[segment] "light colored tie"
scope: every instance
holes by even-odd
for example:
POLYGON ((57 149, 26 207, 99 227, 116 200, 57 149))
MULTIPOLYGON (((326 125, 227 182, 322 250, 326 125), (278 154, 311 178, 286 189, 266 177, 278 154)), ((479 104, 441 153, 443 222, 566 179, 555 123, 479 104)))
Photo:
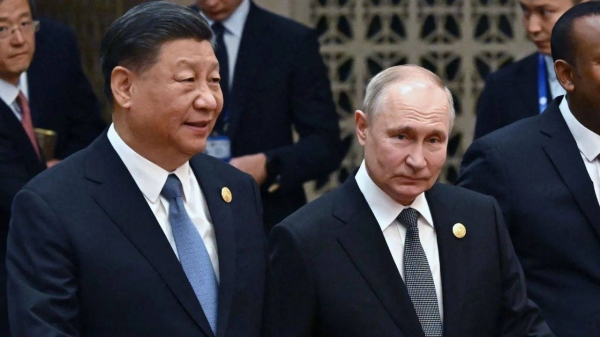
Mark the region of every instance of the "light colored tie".
POLYGON ((182 186, 180 181, 175 174, 170 174, 161 192, 161 193, 169 202, 169 220, 172 230, 179 258, 185 273, 201 305, 213 332, 216 336, 217 320, 218 298, 218 286, 216 276, 206 247, 199 233, 194 225, 185 209, 182 197, 182 186))
POLYGON ((17 103, 21 111, 22 125, 39 159, 40 157, 40 153, 33 126, 32 121, 30 108, 27 99, 21 90, 17 98, 17 103))
POLYGON ((420 242, 418 227, 418 211, 410 207, 404 209, 398 217, 399 222, 407 228, 404 250, 404 256, 403 263, 405 284, 421 325, 426 337, 441 337, 443 330, 434 282, 425 252, 420 242))

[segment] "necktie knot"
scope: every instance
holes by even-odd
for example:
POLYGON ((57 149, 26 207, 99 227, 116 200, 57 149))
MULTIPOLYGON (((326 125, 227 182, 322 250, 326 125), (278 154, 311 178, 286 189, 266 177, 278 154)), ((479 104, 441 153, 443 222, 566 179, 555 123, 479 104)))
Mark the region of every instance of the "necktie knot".
POLYGON ((402 211, 398 217, 399 222, 404 226, 408 229, 407 230, 417 229, 418 223, 419 212, 413 208, 408 207, 403 210, 402 211))
POLYGON ((214 34, 218 36, 222 36, 223 35, 225 31, 225 27, 224 26, 221 22, 217 21, 216 21, 212 24, 211 29, 213 30, 214 34))
POLYGON ((28 103, 27 99, 22 91, 19 91, 19 93, 17 97, 17 103, 21 109, 22 110, 23 110, 23 106, 28 103))
POLYGON ((174 174, 169 174, 161 193, 167 200, 171 200, 182 196, 183 192, 182 191, 182 185, 178 177, 174 174))

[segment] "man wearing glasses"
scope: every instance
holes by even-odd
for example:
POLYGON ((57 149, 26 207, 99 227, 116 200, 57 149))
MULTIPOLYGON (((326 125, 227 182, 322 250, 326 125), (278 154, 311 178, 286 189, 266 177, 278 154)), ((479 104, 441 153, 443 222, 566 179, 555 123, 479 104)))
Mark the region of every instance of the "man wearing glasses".
POLYGON ((6 244, 12 200, 20 188, 38 173, 69 155, 87 146, 104 128, 97 99, 81 68, 75 37, 67 27, 54 21, 34 21, 31 8, 27 0, 0 0, 0 336, 9 336, 6 307, 6 273, 5 262, 6 244), (45 130, 56 135, 55 152, 43 153, 42 148, 36 139, 36 128, 39 132, 45 130))

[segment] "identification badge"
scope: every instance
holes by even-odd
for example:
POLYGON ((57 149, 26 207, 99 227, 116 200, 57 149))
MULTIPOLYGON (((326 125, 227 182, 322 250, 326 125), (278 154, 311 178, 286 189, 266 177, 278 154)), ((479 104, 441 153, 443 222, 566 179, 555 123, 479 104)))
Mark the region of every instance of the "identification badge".
POLYGON ((208 136, 207 141, 206 148, 204 152, 209 155, 227 162, 231 159, 231 143, 229 137, 225 135, 219 135, 217 136, 208 136))

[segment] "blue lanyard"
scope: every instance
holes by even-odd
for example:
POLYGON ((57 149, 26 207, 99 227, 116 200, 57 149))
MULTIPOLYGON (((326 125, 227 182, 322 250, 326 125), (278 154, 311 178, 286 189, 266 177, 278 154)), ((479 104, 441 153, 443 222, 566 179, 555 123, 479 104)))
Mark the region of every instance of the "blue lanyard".
POLYGON ((541 114, 546 108, 548 103, 547 94, 547 78, 546 67, 544 57, 542 54, 538 54, 538 95, 539 113, 541 114))

